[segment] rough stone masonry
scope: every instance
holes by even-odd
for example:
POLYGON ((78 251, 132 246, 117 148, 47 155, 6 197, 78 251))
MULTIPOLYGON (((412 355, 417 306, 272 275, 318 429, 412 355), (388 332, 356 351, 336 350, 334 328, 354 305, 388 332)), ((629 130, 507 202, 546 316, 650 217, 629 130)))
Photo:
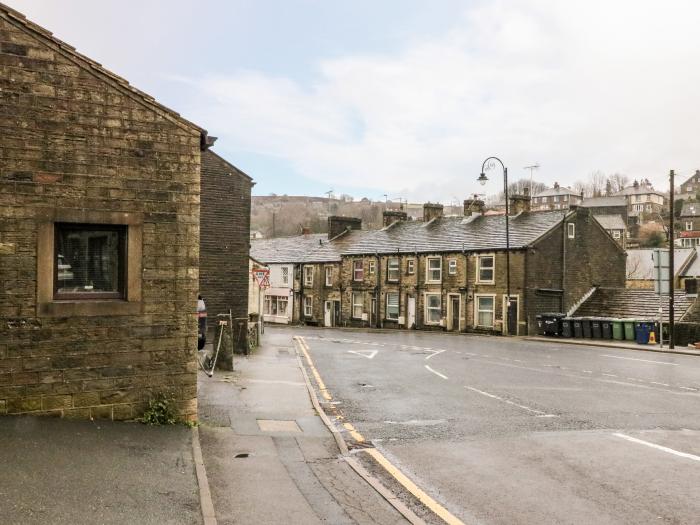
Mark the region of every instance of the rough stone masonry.
POLYGON ((206 144, 206 133, 99 66, 9 8, 0 4, 0 414, 35 413, 74 418, 128 419, 139 415, 156 392, 171 396, 182 418, 196 419, 196 320, 194 316, 198 284, 200 163, 202 144, 206 144), (119 225, 127 230, 125 296, 120 300, 57 300, 53 294, 56 265, 54 226, 58 223, 102 225, 119 225))

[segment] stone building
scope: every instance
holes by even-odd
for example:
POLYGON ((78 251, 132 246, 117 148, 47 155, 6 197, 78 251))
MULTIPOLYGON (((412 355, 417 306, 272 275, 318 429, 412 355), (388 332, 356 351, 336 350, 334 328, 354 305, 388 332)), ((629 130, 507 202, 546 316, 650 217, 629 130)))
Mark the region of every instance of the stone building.
MULTIPOLYGON (((439 206, 426 204, 425 221, 408 221, 405 212, 385 212, 384 229, 371 231, 351 229, 325 242, 310 245, 301 253, 278 256, 298 265, 301 284, 298 294, 302 305, 292 321, 326 325, 460 331, 505 332, 523 334, 535 331, 534 315, 548 311, 567 311, 597 286, 625 286, 625 253, 585 208, 529 213, 529 197, 513 196, 510 223, 510 252, 505 251, 505 216, 484 216, 481 202, 465 201, 463 217, 443 217, 439 206), (506 311, 506 252, 510 260, 512 325, 505 328, 506 311)), ((297 247, 301 244, 288 239, 287 245, 297 247)))
POLYGON ((665 197, 663 193, 655 190, 649 181, 645 180, 639 181, 635 180, 633 184, 614 194, 613 197, 624 197, 627 205, 628 223, 633 224, 640 225, 650 221, 658 221, 665 204, 665 197))
POLYGON ((163 106, 8 7, 0 4, 0 285, 0 413, 34 413, 76 418, 128 419, 140 415, 150 398, 161 392, 173 400, 181 418, 194 419, 197 413, 196 359, 197 323, 194 315, 199 284, 200 212, 200 170, 203 152, 211 143, 204 130, 163 106))
POLYGON ((678 219, 676 229, 677 235, 676 244, 686 248, 700 246, 700 203, 695 201, 684 202, 678 219))
POLYGON ((675 197, 679 199, 698 200, 697 197, 700 193, 700 170, 696 170, 694 174, 683 182, 680 186, 680 193, 675 197))
MULTIPOLYGON (((209 317, 216 318, 217 314, 231 314, 236 323, 248 323, 248 295, 250 275, 248 269, 250 238, 251 189, 254 184, 249 176, 209 149, 202 153, 201 178, 200 247, 199 291, 206 303, 209 317)), ((241 334, 238 343, 244 349, 247 330, 238 329, 234 333, 241 334)), ((208 327, 211 337, 216 327, 216 322, 209 322, 208 327)))
POLYGON ((532 210, 535 211, 566 209, 573 205, 580 205, 583 199, 582 195, 568 187, 562 187, 555 181, 553 188, 548 188, 534 195, 532 199, 532 210))

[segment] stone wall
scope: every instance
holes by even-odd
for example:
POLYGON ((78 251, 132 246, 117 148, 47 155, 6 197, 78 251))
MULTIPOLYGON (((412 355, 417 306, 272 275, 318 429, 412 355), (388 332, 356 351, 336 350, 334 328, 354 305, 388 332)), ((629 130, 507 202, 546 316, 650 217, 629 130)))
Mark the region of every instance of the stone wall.
POLYGON ((213 340, 217 314, 228 314, 230 309, 234 319, 248 318, 249 259, 250 239, 250 214, 252 181, 248 176, 210 150, 206 150, 202 155, 201 198, 199 291, 205 300, 209 317, 208 329, 209 333, 209 340, 213 340))
POLYGON ((60 48, 49 36, 11 18, 0 9, 0 288, 0 413, 34 413, 76 418, 130 419, 139 415, 155 392, 171 395, 182 418, 196 419, 196 320, 194 316, 198 286, 200 130, 175 116, 65 48, 60 48), (53 300, 53 223, 57 221, 120 224, 128 226, 128 300, 57 302, 53 300))

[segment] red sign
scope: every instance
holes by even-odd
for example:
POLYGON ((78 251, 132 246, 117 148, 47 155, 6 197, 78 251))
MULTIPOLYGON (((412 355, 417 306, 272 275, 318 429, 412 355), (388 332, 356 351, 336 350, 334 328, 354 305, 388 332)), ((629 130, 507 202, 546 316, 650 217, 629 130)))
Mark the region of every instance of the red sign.
POLYGON ((266 288, 270 286, 269 277, 269 269, 254 269, 250 272, 256 280, 260 288, 266 288))

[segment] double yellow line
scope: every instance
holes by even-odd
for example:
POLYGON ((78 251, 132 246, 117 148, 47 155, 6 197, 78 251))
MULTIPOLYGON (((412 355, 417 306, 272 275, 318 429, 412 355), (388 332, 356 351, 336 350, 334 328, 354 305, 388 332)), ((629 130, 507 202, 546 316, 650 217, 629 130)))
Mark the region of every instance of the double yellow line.
MULTIPOLYGON (((380 451, 375 448, 366 448, 359 451, 368 454, 380 465, 384 468, 386 472, 415 497, 426 507, 443 520, 447 525, 463 525, 465 524, 421 489, 386 458, 380 451)), ((331 401, 332 397, 316 368, 309 354, 309 348, 304 338, 296 335, 295 339, 298 343, 305 358, 307 364, 312 373, 317 384, 321 395, 327 401, 331 401)), ((366 441, 364 437, 357 431, 351 423, 345 422, 343 425, 354 441, 362 443, 366 441)))

